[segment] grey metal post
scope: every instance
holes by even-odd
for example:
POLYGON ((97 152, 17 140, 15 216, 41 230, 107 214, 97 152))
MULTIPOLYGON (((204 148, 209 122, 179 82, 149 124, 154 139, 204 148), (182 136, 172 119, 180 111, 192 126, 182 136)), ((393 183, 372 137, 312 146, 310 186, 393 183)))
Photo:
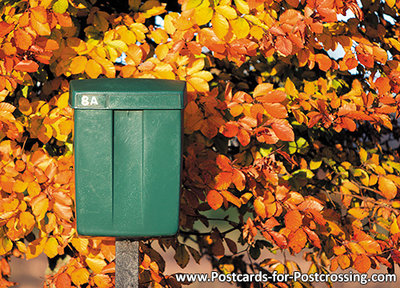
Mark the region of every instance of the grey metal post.
POLYGON ((122 239, 116 239, 116 267, 115 274, 116 272, 115 281, 116 288, 139 288, 139 242, 134 240, 122 239))

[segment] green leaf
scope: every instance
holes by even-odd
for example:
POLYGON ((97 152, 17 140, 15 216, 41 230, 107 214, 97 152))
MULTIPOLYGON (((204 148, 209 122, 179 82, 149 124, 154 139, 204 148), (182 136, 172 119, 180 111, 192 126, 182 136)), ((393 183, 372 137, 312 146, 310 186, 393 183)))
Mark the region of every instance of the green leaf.
POLYGON ((57 0, 53 5, 53 10, 54 12, 62 14, 65 13, 68 8, 68 0, 57 0))
POLYGON ((187 265, 189 261, 189 255, 184 245, 179 245, 177 249, 176 248, 176 253, 174 257, 177 263, 181 268, 185 268, 187 265))
POLYGON ((259 258, 261 253, 260 249, 257 247, 250 247, 250 248, 249 252, 251 257, 255 260, 259 258))

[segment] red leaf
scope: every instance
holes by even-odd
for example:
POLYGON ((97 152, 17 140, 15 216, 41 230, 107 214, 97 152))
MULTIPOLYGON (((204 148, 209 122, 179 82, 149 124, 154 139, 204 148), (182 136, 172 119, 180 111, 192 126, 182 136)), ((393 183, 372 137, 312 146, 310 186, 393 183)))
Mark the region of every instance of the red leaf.
POLYGON ((31 60, 23 60, 14 66, 14 69, 18 71, 29 72, 36 72, 39 67, 39 65, 35 62, 31 60))
POLYGON ((223 202, 223 198, 221 194, 215 190, 210 190, 207 195, 207 201, 210 206, 213 210, 218 210, 216 209, 220 208, 223 202))

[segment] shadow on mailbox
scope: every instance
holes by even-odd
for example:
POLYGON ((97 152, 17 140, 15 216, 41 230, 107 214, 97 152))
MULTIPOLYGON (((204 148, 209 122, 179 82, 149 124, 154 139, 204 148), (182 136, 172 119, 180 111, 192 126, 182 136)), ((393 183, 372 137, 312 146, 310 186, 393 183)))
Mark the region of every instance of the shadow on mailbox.
POLYGON ((186 89, 185 81, 149 79, 94 79, 90 80, 74 80, 70 82, 70 104, 74 111, 75 187, 77 228, 78 234, 92 236, 139 237, 164 236, 172 235, 177 232, 179 219, 179 205, 182 146, 182 119, 186 89))

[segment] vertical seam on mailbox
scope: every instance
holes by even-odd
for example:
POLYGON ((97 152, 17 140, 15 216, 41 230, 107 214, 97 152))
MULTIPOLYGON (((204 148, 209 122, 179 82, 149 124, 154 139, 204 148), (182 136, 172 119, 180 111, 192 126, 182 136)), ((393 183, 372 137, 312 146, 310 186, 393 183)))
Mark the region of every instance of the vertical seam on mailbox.
POLYGON ((114 175, 115 171, 114 166, 114 159, 115 155, 114 150, 115 134, 114 130, 115 130, 114 111, 115 110, 110 110, 112 111, 111 118, 112 124, 111 147, 112 152, 111 155, 111 162, 112 183, 111 187, 112 191, 112 224, 114 227, 114 220, 115 206, 114 208, 115 200, 115 192, 114 175))
POLYGON ((144 179, 144 171, 145 167, 144 158, 145 142, 144 123, 145 121, 144 116, 144 112, 142 109, 141 111, 142 133, 142 148, 141 171, 141 184, 140 203, 140 213, 142 220, 141 222, 143 223, 143 214, 144 216, 143 209, 143 200, 144 186, 144 182, 143 177, 144 179))

